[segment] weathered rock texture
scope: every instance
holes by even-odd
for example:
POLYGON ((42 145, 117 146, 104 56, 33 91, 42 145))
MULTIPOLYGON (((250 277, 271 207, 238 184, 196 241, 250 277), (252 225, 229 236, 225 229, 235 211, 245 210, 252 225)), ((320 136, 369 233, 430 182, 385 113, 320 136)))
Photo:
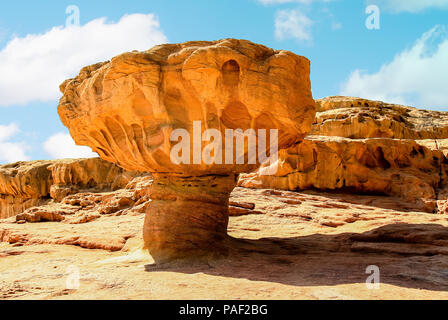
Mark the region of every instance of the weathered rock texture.
MULTIPOLYGON (((413 119, 414 123, 426 123, 413 131, 418 140, 397 138, 403 130, 380 137, 356 138, 333 136, 311 136, 293 147, 280 151, 281 161, 276 177, 245 175, 240 182, 256 187, 289 189, 294 191, 263 189, 234 188, 229 202, 226 196, 232 184, 231 175, 190 176, 156 173, 157 179, 151 191, 152 179, 149 174, 135 175, 101 160, 71 160, 15 163, 0 168, 0 192, 18 205, 13 209, 0 200, 2 207, 17 213, 29 205, 33 206, 14 217, 0 220, 0 299, 149 299, 419 299, 447 299, 448 239, 448 221, 445 215, 423 214, 422 210, 431 211, 436 201, 438 212, 447 213, 448 189, 445 185, 447 144, 444 134, 440 133, 431 138, 421 133, 431 130, 431 115, 435 117, 435 132, 443 132, 445 113, 429 112, 426 120, 413 119), (229 235, 241 239, 232 243, 228 257, 217 262, 170 266, 152 266, 153 259, 138 250, 143 240, 141 229, 151 197, 156 199, 153 214, 146 217, 157 219, 157 225, 149 224, 154 238, 160 237, 160 245, 171 247, 170 242, 188 240, 188 235, 181 233, 176 237, 169 237, 168 229, 178 230, 196 218, 198 223, 191 231, 203 239, 199 244, 212 250, 224 232, 218 228, 204 233, 205 225, 225 226, 226 213, 221 210, 224 203, 229 203, 229 235), (381 267, 381 289, 373 290, 366 288, 366 267, 376 265, 381 267), (67 280, 67 269, 76 265, 82 272, 80 288, 76 290, 65 289, 60 285, 67 280), (319 190, 295 191, 297 185, 312 189, 330 189, 332 193, 319 190), (49 196, 54 185, 64 192, 49 196), (380 193, 373 195, 358 195, 353 193, 380 193), (181 209, 193 211, 182 215, 181 209), (63 195, 67 189, 74 194, 63 195)), ((354 113, 359 111, 354 102, 361 99, 336 97, 323 100, 334 107, 348 104, 354 113)), ((325 122, 339 121, 330 117, 325 122)), ((376 102, 361 100, 374 106, 376 102)), ((194 247, 183 246, 186 252, 194 247)), ((314 131, 321 126, 316 122, 314 131)), ((154 246, 156 254, 160 247, 154 246)))
POLYGON ((317 101, 317 109, 316 120, 309 135, 337 136, 355 139, 376 138, 409 139, 417 140, 426 139, 444 139, 448 138, 448 113, 435 111, 422 110, 406 106, 390 104, 384 102, 348 97, 329 97, 317 101))
MULTIPOLYGON (((62 121, 69 129, 77 144, 89 146, 104 159, 115 163, 128 170, 139 170, 145 172, 167 172, 191 175, 236 173, 248 171, 258 165, 230 165, 204 164, 193 165, 193 152, 191 152, 190 164, 174 164, 170 158, 171 147, 178 143, 169 140, 174 129, 185 129, 193 137, 193 121, 202 121, 202 133, 207 129, 217 129, 225 137, 225 129, 279 129, 279 146, 287 146, 299 141, 307 134, 314 119, 315 103, 311 95, 309 75, 309 60, 287 51, 277 51, 243 40, 228 39, 220 41, 161 45, 144 52, 131 52, 120 55, 109 61, 84 68, 77 78, 65 81, 60 88, 64 95, 59 104, 58 111, 62 121)), ((224 155, 226 149, 223 143, 222 150, 224 155)))
MULTIPOLYGON (((194 122, 201 121, 200 138, 206 129, 214 129, 224 137, 226 129, 268 129, 278 129, 278 148, 288 147, 301 140, 309 130, 314 119, 315 105, 310 89, 309 70, 309 60, 287 51, 277 51, 243 40, 226 39, 212 42, 192 42, 157 46, 147 51, 125 53, 109 61, 84 68, 77 78, 68 80, 61 85, 63 95, 58 108, 59 115, 78 144, 89 146, 104 159, 117 164, 125 169, 156 173, 153 192, 154 197, 145 225, 145 243, 157 260, 176 258, 177 253, 182 257, 194 247, 199 251, 209 251, 210 245, 203 247, 204 239, 225 238, 228 215, 228 196, 235 185, 235 174, 256 169, 261 163, 251 163, 247 160, 250 147, 246 145, 244 149, 245 159, 244 164, 236 164, 234 151, 232 164, 207 163, 203 158, 196 164, 193 158, 203 151, 204 145, 196 149, 191 143, 189 162, 177 164, 170 159, 171 149, 179 142, 169 140, 174 130, 181 129, 191 137, 195 137, 194 122), (180 220, 172 230, 166 226, 175 221, 180 220)), ((229 146, 225 142, 213 152, 214 159, 218 159, 220 150, 225 154, 229 146)), ((268 142, 266 153, 271 153, 268 142)))
POLYGON ((258 172, 242 175, 238 185, 254 188, 269 188, 289 190, 302 190, 311 189, 348 191, 358 193, 372 193, 398 196, 421 205, 421 210, 429 212, 445 212, 443 204, 447 198, 441 195, 446 193, 448 162, 445 145, 448 137, 448 113, 422 110, 403 106, 387 104, 382 102, 348 97, 332 97, 317 101, 318 111, 311 133, 304 141, 286 150, 280 150, 279 169, 275 175, 262 175, 258 172))
POLYGON ((151 200, 150 211, 145 222, 144 235, 145 243, 150 244, 151 254, 154 258, 169 257, 187 258, 198 254, 198 249, 207 253, 221 252, 225 248, 220 247, 226 238, 229 218, 229 197, 237 182, 237 175, 219 176, 215 175, 209 176, 177 177, 173 175, 153 174, 154 180, 151 190, 151 200), (179 252, 179 247, 183 248, 179 252))
POLYGON ((135 177, 139 175, 135 172, 127 172, 113 164, 97 158, 90 159, 74 159, 47 161, 20 162, 12 164, 0 166, 0 218, 6 218, 17 215, 29 208, 46 204, 54 200, 58 202, 62 201, 66 196, 85 190, 92 192, 110 191, 123 188, 135 177))

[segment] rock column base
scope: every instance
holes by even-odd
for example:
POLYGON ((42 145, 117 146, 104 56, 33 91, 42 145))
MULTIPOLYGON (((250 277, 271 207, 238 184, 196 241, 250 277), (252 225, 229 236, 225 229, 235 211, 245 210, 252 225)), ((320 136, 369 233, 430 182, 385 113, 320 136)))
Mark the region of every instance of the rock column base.
POLYGON ((229 218, 228 209, 229 197, 237 182, 237 175, 219 176, 213 175, 196 177, 164 174, 154 174, 154 180, 151 190, 151 203, 146 214, 143 236, 146 248, 157 263, 216 255, 222 253, 224 243, 227 238, 227 230, 229 218))

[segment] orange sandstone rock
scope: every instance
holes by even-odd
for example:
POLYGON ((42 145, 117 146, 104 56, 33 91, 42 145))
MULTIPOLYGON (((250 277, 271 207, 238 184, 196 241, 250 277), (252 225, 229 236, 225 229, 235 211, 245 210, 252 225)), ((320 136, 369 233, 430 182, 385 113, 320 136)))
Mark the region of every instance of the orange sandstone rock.
POLYGON ((84 190, 97 191, 95 192, 114 190, 125 187, 133 178, 137 176, 137 172, 127 172, 113 164, 97 158, 90 159, 71 159, 48 161, 41 161, 21 162, 0 166, 0 219, 7 218, 19 214, 32 207, 48 204, 52 200, 59 202, 68 195, 84 190))
POLYGON ((316 119, 309 136, 301 143, 279 153, 279 169, 275 175, 267 176, 261 174, 262 167, 259 172, 241 175, 239 185, 252 188, 269 188, 291 190, 302 190, 311 189, 348 191, 358 193, 374 193, 400 197, 421 206, 422 210, 429 212, 446 212, 445 206, 447 190, 448 112, 430 111, 358 98, 346 97, 330 97, 316 101, 317 105, 316 119))
POLYGON ((446 182, 448 168, 446 159, 442 152, 426 148, 411 140, 385 139, 350 139, 339 137, 309 136, 301 143, 294 147, 280 151, 279 169, 276 175, 260 175, 259 172, 242 175, 239 182, 240 186, 252 188, 267 188, 289 190, 305 190, 309 189, 351 191, 357 193, 378 194, 402 197, 410 201, 420 203, 425 211, 433 212, 435 208, 436 191, 446 182))
MULTIPOLYGON (((174 164, 170 158, 171 148, 178 143, 169 139, 173 130, 185 128, 192 138, 194 121, 201 121, 201 134, 207 129, 216 129, 225 137, 225 129, 278 129, 278 146, 290 146, 305 136, 314 120, 315 104, 311 94, 309 75, 309 60, 287 51, 275 51, 264 46, 241 40, 228 39, 219 41, 161 45, 144 52, 128 52, 113 58, 109 61, 84 68, 76 78, 65 81, 60 88, 64 95, 60 101, 58 111, 62 121, 69 129, 72 136, 78 144, 89 146, 103 158, 128 170, 139 170, 145 172, 168 172, 190 175, 240 173, 256 168, 259 164, 244 164, 240 165, 193 163, 194 152, 190 152, 190 164, 174 164)), ((226 151, 223 143, 222 152, 226 151)))
POLYGON ((316 120, 310 133, 312 135, 337 136, 355 139, 376 138, 411 139, 417 140, 424 139, 448 139, 448 113, 446 112, 423 110, 401 105, 390 104, 380 101, 375 101, 359 98, 345 97, 339 96, 337 97, 329 97, 316 101, 317 109, 316 120))

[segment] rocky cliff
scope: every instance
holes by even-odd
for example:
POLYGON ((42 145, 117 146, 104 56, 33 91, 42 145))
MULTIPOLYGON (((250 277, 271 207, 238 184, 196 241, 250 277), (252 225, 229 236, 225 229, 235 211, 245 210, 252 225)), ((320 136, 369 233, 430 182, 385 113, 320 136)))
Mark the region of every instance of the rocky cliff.
POLYGON ((312 127, 311 134, 302 142, 288 149, 280 150, 278 170, 275 175, 262 175, 263 168, 254 173, 241 175, 239 185, 251 188, 270 188, 288 190, 304 190, 308 189, 333 190, 363 194, 379 194, 400 197, 420 205, 422 210, 428 212, 445 212, 445 190, 447 183, 447 168, 446 148, 448 133, 448 113, 415 109, 410 107, 351 97, 330 97, 317 101, 316 119, 312 127))
POLYGON ((132 179, 142 175, 135 172, 127 172, 113 164, 97 158, 90 159, 72 159, 48 161, 19 162, 0 166, 0 218, 2 219, 17 215, 30 208, 54 202, 60 202, 69 195, 84 192, 106 192, 124 188, 132 179))

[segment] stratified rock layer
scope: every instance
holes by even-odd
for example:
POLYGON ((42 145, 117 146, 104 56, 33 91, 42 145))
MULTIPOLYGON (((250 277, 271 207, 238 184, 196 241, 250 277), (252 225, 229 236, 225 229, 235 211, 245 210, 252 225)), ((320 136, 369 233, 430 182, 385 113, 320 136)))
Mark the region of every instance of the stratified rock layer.
POLYGON ((198 255, 205 256, 217 254, 221 254, 224 249, 222 245, 227 236, 227 229, 229 218, 229 197, 237 182, 237 175, 223 176, 212 176, 192 177, 158 174, 153 174, 154 181, 150 189, 151 197, 150 213, 146 216, 143 234, 146 246, 155 260, 161 262, 175 256, 179 258, 187 258, 198 255), (179 251, 180 242, 183 250, 179 251))
POLYGON ((113 164, 97 158, 90 159, 72 159, 49 161, 18 162, 13 164, 0 166, 0 218, 2 219, 17 215, 29 208, 46 204, 53 199, 58 202, 67 196, 78 192, 82 190, 87 190, 96 192, 120 189, 125 187, 137 174, 134 172, 127 172, 113 164))
POLYGON ((316 120, 310 133, 312 135, 337 136, 355 139, 376 138, 409 139, 417 140, 426 139, 444 139, 448 138, 448 113, 435 111, 423 110, 401 105, 391 104, 379 101, 374 101, 365 99, 348 97, 342 97, 338 96, 325 98, 320 100, 316 100, 317 107, 316 120))
POLYGON ((61 86, 62 96, 58 109, 62 121, 78 144, 89 146, 103 158, 126 169, 155 173, 151 195, 153 199, 145 224, 145 245, 157 261, 161 261, 203 254, 219 246, 218 242, 226 238, 229 193, 235 187, 235 174, 255 170, 276 148, 286 148, 302 140, 311 127, 315 113, 315 103, 312 97, 309 77, 310 65, 307 59, 287 51, 278 51, 244 40, 227 39, 213 42, 203 41, 161 45, 144 52, 131 52, 120 55, 106 62, 84 68, 76 78, 65 81, 61 86), (182 161, 174 161, 171 153, 183 137, 182 161), (266 144, 262 145, 260 130, 266 130, 266 144), (256 139, 245 139, 243 135, 252 132, 256 139), (229 130, 235 130, 234 135, 227 139, 229 130), (253 151, 257 154, 256 159, 250 158, 253 151))
POLYGON ((311 189, 348 191, 358 193, 375 193, 401 197, 411 202, 420 204, 422 210, 429 212, 445 212, 444 206, 446 191, 448 162, 446 149, 448 134, 448 113, 422 110, 409 107, 350 97, 331 97, 317 101, 317 112, 310 136, 295 146, 279 152, 278 172, 273 175, 262 175, 262 168, 258 172, 241 175, 239 185, 252 188, 269 188, 289 190, 302 190, 311 189))

